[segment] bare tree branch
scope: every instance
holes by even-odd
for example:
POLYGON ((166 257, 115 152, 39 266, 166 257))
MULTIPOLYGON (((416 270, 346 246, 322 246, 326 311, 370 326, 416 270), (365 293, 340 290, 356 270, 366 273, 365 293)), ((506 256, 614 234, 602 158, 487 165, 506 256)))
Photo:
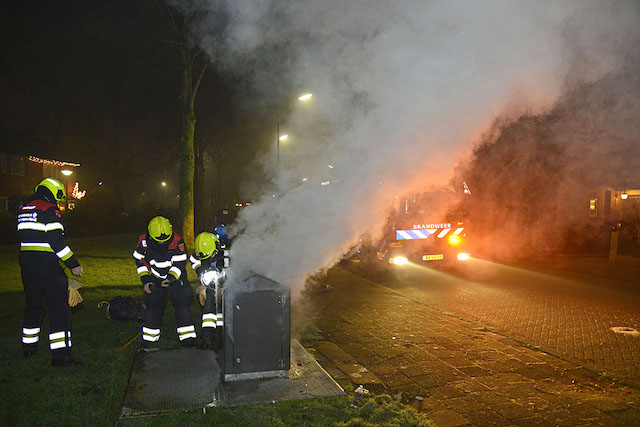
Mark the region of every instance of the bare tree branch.
POLYGON ((209 63, 210 62, 205 62, 201 71, 201 72, 194 85, 193 92, 193 99, 195 100, 196 95, 199 87, 208 67, 209 63))

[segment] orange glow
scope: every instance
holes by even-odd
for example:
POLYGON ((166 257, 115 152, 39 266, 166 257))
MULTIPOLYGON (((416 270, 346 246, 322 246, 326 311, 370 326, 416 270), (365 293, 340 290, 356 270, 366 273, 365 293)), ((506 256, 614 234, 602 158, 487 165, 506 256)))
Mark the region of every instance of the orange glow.
POLYGON ((448 240, 450 244, 455 246, 460 244, 462 242, 462 238, 459 235, 455 234, 449 236, 448 240))

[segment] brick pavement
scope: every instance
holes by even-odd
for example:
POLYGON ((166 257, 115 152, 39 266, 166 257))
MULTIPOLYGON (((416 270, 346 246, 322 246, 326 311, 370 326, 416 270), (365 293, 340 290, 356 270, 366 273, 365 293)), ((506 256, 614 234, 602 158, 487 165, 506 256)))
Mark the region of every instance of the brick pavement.
MULTIPOLYGON (((323 281, 333 287, 328 291, 310 293, 309 298, 314 308, 315 320, 326 340, 335 344, 357 363, 381 381, 383 387, 391 394, 402 393, 402 399, 441 425, 627 425, 640 424, 640 393, 637 389, 618 384, 576 364, 530 347, 455 316, 449 315, 395 291, 368 281, 339 268, 331 269, 323 281)), ((341 370, 319 351, 315 351, 318 359, 338 379, 351 379, 348 371, 341 370)))
POLYGON ((475 272, 471 276, 448 274, 442 271, 428 270, 419 271, 402 281, 390 281, 387 285, 414 299, 430 306, 482 324, 504 334, 614 377, 640 388, 640 339, 614 333, 611 328, 617 326, 627 326, 640 330, 640 269, 637 264, 621 265, 599 260, 574 261, 570 264, 546 261, 534 264, 538 272, 480 261, 468 265, 475 272), (586 275, 589 270, 596 270, 597 275, 586 275))

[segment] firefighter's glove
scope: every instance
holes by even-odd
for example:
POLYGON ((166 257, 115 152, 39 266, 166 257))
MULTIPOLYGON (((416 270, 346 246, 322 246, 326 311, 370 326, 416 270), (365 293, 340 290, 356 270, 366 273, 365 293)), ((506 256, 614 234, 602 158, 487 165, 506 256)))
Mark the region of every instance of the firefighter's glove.
POLYGON ((83 301, 83 299, 78 289, 83 286, 81 283, 74 279, 68 278, 68 305, 73 308, 83 301))
POLYGON ((206 292, 207 288, 205 286, 201 285, 196 290, 200 304, 200 305, 204 307, 206 300, 206 292))

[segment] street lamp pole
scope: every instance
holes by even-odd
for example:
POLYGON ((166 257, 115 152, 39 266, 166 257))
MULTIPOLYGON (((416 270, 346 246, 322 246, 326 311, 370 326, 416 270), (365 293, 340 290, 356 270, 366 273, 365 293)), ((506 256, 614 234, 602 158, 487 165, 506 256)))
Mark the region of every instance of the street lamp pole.
POLYGON ((65 177, 65 193, 67 193, 67 197, 65 197, 65 211, 68 211, 69 204, 68 203, 69 192, 68 187, 69 177, 73 172, 74 171, 70 170, 64 169, 66 170, 61 170, 61 172, 65 177))

